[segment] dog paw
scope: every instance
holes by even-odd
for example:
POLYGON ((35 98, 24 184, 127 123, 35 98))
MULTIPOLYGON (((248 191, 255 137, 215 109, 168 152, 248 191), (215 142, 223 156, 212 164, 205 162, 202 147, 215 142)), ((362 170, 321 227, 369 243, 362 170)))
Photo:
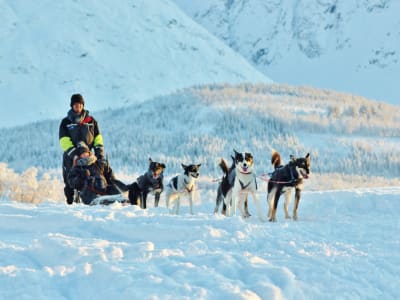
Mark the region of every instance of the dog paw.
POLYGON ((243 214, 243 218, 248 218, 252 215, 250 213, 246 212, 243 214))
POLYGON ((286 215, 285 218, 287 219, 291 219, 291 216, 290 215, 286 215))

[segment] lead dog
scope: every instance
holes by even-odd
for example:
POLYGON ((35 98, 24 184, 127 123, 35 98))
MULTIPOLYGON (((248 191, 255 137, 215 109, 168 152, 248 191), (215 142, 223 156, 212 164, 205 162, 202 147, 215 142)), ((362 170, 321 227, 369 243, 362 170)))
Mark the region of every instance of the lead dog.
POLYGON ((181 164, 184 170, 184 174, 177 175, 171 179, 166 188, 166 207, 170 209, 170 213, 178 215, 180 207, 180 198, 184 196, 188 197, 190 208, 190 213, 193 214, 193 205, 195 185, 195 181, 199 176, 199 172, 201 164, 194 165, 196 164, 187 165, 181 164))
POLYGON ((231 168, 230 174, 234 174, 234 179, 228 177, 233 175, 227 175, 228 181, 221 183, 221 193, 226 195, 223 198, 226 208, 226 215, 231 216, 231 207, 233 206, 234 213, 236 216, 236 209, 239 209, 243 218, 248 218, 250 215, 245 204, 249 194, 251 194, 256 208, 259 219, 263 221, 261 209, 258 201, 256 177, 254 173, 254 162, 252 154, 248 152, 241 153, 234 150, 234 157, 232 157, 234 164, 231 168))
POLYGON ((279 199, 283 193, 285 196, 284 210, 286 218, 290 218, 288 211, 288 207, 290 203, 292 189, 295 188, 295 202, 293 210, 293 220, 298 220, 297 212, 300 200, 302 188, 303 188, 303 179, 307 179, 310 173, 311 161, 309 152, 304 158, 296 158, 292 156, 290 162, 284 166, 282 166, 281 158, 278 152, 274 151, 271 158, 271 163, 274 167, 274 170, 268 183, 268 194, 267 199, 269 206, 269 210, 268 215, 269 221, 276 222, 276 211, 279 199))

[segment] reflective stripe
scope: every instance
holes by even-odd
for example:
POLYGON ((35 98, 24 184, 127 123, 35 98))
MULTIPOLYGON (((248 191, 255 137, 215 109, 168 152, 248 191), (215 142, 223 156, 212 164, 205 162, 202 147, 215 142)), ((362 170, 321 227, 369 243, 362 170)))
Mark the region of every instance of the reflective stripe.
POLYGON ((99 134, 95 137, 94 142, 94 147, 101 146, 103 146, 103 139, 101 134, 99 134))
POLYGON ((60 137, 59 143, 60 141, 60 145, 63 151, 66 151, 72 147, 74 147, 74 143, 73 145, 71 138, 66 136, 61 138, 60 137))
POLYGON ((76 150, 75 146, 74 148, 71 148, 70 152, 69 150, 67 154, 70 156, 72 153, 72 152, 76 150))

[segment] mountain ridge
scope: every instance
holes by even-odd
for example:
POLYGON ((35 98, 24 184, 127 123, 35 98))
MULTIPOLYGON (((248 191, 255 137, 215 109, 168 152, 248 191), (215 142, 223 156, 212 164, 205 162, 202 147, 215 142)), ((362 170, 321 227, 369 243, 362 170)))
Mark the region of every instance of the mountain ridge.
POLYGON ((0 16, 4 23, 0 30, 0 93, 8 104, 6 109, 0 111, 0 127, 9 127, 55 116, 62 117, 69 106, 69 97, 75 93, 82 93, 94 110, 106 109, 110 107, 119 107, 147 100, 155 96, 170 93, 178 89, 194 85, 211 83, 270 82, 271 80, 252 66, 243 58, 186 15, 171 1, 156 0, 151 2, 142 0, 134 1, 122 0, 114 5, 86 0, 77 2, 65 0, 54 2, 43 2, 35 4, 21 0, 2 0, 0 4, 0 16))
POLYGON ((400 2, 391 0, 351 1, 338 0, 334 1, 292 0, 217 1, 211 0, 192 3, 182 0, 174 0, 186 13, 235 50, 240 53, 259 70, 268 75, 277 82, 295 85, 311 85, 316 87, 332 89, 392 103, 399 104, 400 93, 397 87, 396 77, 400 72, 400 52, 398 48, 400 41, 400 21, 397 17, 397 13, 400 9, 400 2))

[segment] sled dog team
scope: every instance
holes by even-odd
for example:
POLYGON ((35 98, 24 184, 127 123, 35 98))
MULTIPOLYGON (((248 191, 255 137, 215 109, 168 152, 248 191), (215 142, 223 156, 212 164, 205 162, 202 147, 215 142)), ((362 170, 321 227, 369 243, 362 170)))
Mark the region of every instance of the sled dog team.
MULTIPOLYGON (((82 94, 72 94, 70 101, 70 108, 66 117, 62 119, 59 131, 59 140, 63 155, 63 168, 64 192, 68 205, 81 200, 86 204, 109 204, 120 200, 116 200, 124 192, 128 192, 129 202, 133 205, 140 205, 144 210, 147 206, 147 194, 154 194, 156 208, 159 204, 160 196, 164 189, 163 182, 163 172, 166 167, 163 163, 155 162, 149 159, 149 167, 146 173, 138 177, 136 181, 128 185, 116 179, 108 162, 105 158, 104 151, 103 139, 97 122, 85 107, 85 102, 82 94)), ((254 163, 252 154, 248 152, 241 153, 234 150, 232 166, 228 167, 227 163, 222 158, 219 164, 223 172, 223 176, 218 187, 214 213, 218 212, 220 204, 224 204, 221 213, 229 216, 238 209, 243 218, 249 218, 248 200, 250 194, 254 202, 259 219, 263 220, 262 211, 258 200, 256 176, 254 172, 254 163)), ((292 190, 295 189, 295 202, 293 210, 293 219, 297 221, 297 213, 304 179, 308 178, 310 171, 310 155, 308 154, 303 158, 296 158, 292 156, 288 164, 282 165, 280 154, 274 151, 271 160, 274 169, 268 182, 267 202, 269 206, 268 217, 270 221, 276 221, 276 211, 280 195, 285 195, 284 209, 286 218, 290 218, 288 210, 292 190)), ((187 197, 189 201, 190 211, 193 215, 193 202, 196 180, 199 176, 200 164, 182 165, 184 173, 171 178, 165 189, 166 205, 171 213, 179 214, 181 198, 187 197)))
MULTIPOLYGON (((248 199, 250 194, 254 202, 258 218, 263 221, 262 210, 258 200, 256 176, 254 172, 254 162, 252 154, 248 152, 241 153, 235 150, 232 159, 232 165, 229 167, 223 158, 219 164, 223 172, 223 176, 218 185, 215 210, 217 214, 222 203, 221 213, 228 216, 235 214, 238 210, 243 218, 249 218, 248 199)), ((293 209, 293 219, 297 220, 297 213, 304 179, 309 178, 311 161, 309 153, 305 157, 297 158, 291 155, 289 163, 282 165, 280 154, 275 151, 270 159, 274 169, 268 181, 267 201, 269 206, 268 215, 269 221, 275 222, 278 202, 281 195, 285 197, 284 207, 285 217, 290 218, 288 208, 290 203, 292 190, 295 189, 295 201, 293 209)), ((181 199, 188 198, 190 213, 193 214, 193 203, 196 180, 199 176, 201 164, 182 165, 183 173, 172 178, 165 187, 166 206, 172 214, 179 214, 180 204, 181 199)), ((135 182, 121 189, 129 192, 129 202, 134 205, 139 205, 143 208, 147 208, 147 194, 154 194, 154 206, 158 207, 161 192, 164 190, 162 181, 165 164, 152 161, 150 157, 148 171, 139 177, 135 182)))

